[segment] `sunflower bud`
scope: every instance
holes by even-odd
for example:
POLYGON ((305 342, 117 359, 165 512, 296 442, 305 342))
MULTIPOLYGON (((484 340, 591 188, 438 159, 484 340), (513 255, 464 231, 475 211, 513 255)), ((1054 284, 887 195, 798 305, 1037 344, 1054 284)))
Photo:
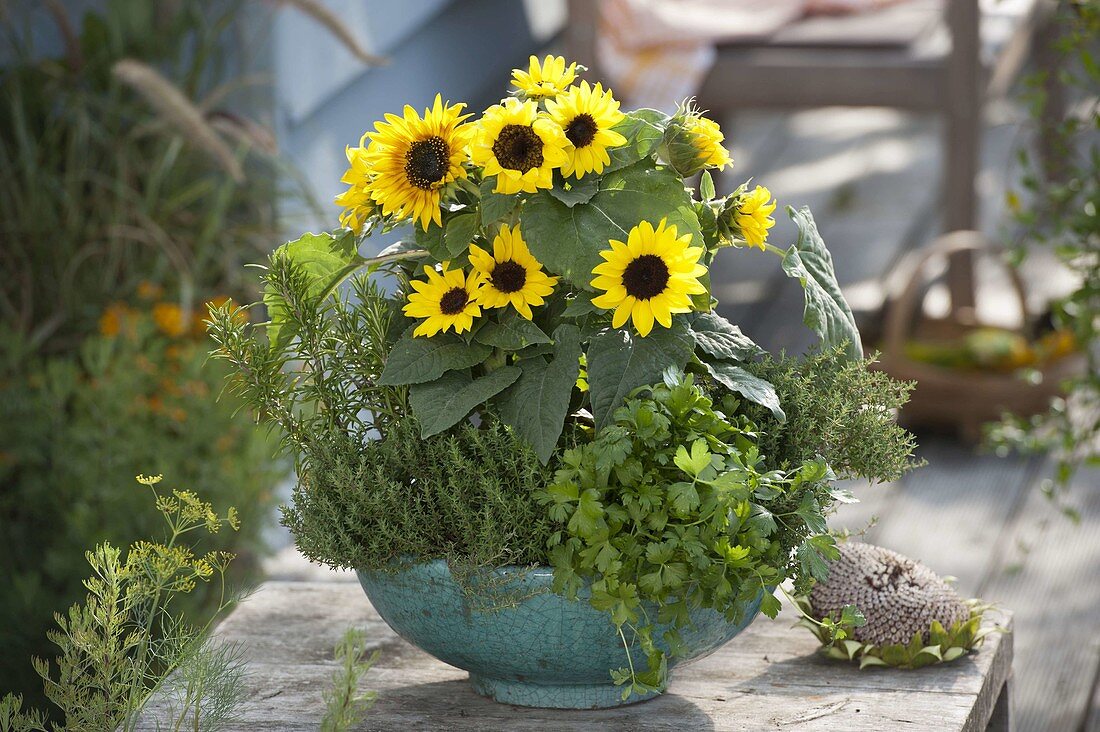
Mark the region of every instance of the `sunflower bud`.
POLYGON ((717 123, 702 116, 700 111, 689 105, 684 105, 672 117, 667 125, 660 149, 661 158, 678 172, 682 177, 686 178, 706 168, 721 168, 733 164, 728 152, 721 143, 725 138, 717 123))
POLYGON ((733 244, 744 243, 764 250, 769 229, 776 223, 771 216, 777 205, 768 189, 759 185, 749 191, 747 184, 742 184, 723 202, 716 216, 719 238, 726 243, 733 244))

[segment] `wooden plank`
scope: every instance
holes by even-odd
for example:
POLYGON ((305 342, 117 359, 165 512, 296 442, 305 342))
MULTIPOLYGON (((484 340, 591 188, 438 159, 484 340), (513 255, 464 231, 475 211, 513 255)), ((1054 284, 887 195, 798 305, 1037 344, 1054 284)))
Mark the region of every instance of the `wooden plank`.
POLYGON ((1069 496, 1081 512, 1081 524, 1071 524, 1034 485, 1022 509, 1016 517, 996 572, 983 585, 982 596, 1015 610, 1018 633, 1016 641, 1017 661, 1014 691, 1014 717, 1019 731, 1076 731, 1085 724, 1100 661, 1100 559, 1100 470, 1080 472, 1069 496))
POLYGON ((1100 732, 1100 667, 1098 667, 1097 674, 1094 680, 1091 701, 1086 721, 1083 728, 1085 732, 1100 732))
POLYGON ((868 536, 869 540, 921 561, 940 574, 957 577, 957 589, 965 598, 976 594, 996 559, 995 549, 1004 526, 1014 514, 1019 503, 1033 484, 1037 467, 1034 461, 975 454, 973 447, 938 439, 922 446, 917 454, 928 461, 928 465, 906 476, 892 503, 868 536))
POLYGON ((811 16, 781 29, 769 39, 768 45, 778 46, 866 47, 909 46, 917 42, 943 23, 943 0, 910 0, 905 2, 847 15, 819 15, 811 16))
POLYGON ((613 710, 577 711, 526 709, 498 704, 476 695, 465 681, 466 673, 437 661, 402 641, 379 619, 357 585, 343 582, 268 582, 218 629, 219 638, 242 644, 248 665, 248 700, 232 730, 315 730, 323 710, 321 696, 333 674, 332 648, 347 626, 363 627, 382 655, 378 665, 368 675, 365 686, 379 691, 378 702, 360 729, 537 730, 654 730, 772 728, 807 730, 883 730, 903 726, 912 730, 983 729, 1011 662, 1010 636, 994 633, 981 651, 955 664, 912 672, 889 670, 860 673, 853 665, 827 660, 816 651, 816 640, 802 629, 791 630, 792 613, 788 608, 778 621, 758 620, 742 636, 705 660, 676 671, 670 692, 648 703, 613 710))

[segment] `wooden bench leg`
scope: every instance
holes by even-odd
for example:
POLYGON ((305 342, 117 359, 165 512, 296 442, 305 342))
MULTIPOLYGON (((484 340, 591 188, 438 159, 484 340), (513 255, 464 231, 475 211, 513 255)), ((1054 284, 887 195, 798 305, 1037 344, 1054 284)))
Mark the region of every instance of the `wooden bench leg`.
POLYGON ((1010 690, 1011 684, 1011 678, 1006 681, 1001 691, 995 704, 994 709, 987 726, 987 732, 1012 732, 1013 728, 1012 722, 1010 690))
MULTIPOLYGON (((980 13, 977 0, 953 0, 947 4, 948 20, 952 38, 952 50, 948 60, 945 116, 941 197, 943 202, 944 228, 946 233, 977 228, 977 201, 976 181, 980 156, 983 97, 981 82, 979 23, 980 13)), ((973 252, 954 253, 950 258, 947 282, 953 310, 972 309, 974 304, 973 252)))

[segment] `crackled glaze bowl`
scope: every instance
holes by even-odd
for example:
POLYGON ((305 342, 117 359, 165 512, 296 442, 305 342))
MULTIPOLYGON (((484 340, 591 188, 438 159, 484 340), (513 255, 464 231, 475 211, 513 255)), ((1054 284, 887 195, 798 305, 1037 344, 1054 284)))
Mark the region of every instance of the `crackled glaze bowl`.
MULTIPOLYGON (((551 592, 552 569, 499 568, 473 592, 464 592, 445 561, 415 564, 396 572, 358 571, 360 583, 378 613, 398 635, 443 662, 468 671, 474 690, 499 702, 524 706, 577 709, 602 708, 641 701, 654 695, 633 695, 624 703, 621 688, 613 684, 609 670, 628 666, 626 652, 607 614, 592 608, 584 591, 575 602, 551 592)), ((693 627, 680 632, 687 652, 668 661, 670 668, 709 655, 744 630, 758 613, 761 597, 746 606, 741 623, 731 623, 714 610, 698 609, 691 613, 693 627)), ((636 645, 630 650, 635 663, 645 663, 645 654, 636 645)), ((657 638, 667 627, 658 626, 657 638)))

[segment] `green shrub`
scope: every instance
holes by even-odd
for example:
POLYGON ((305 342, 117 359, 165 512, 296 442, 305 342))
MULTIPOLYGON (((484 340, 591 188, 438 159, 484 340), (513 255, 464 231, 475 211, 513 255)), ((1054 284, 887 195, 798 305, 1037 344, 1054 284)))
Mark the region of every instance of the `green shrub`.
MULTIPOLYGON (((234 567, 237 581, 255 574, 265 526, 269 525, 275 499, 272 490, 285 470, 271 459, 276 443, 254 427, 233 398, 216 399, 227 371, 218 363, 209 364, 204 343, 176 307, 150 304, 145 312, 116 308, 103 319, 106 331, 118 333, 87 338, 78 355, 12 360, 12 353, 21 351, 16 337, 0 337, 0 571, 7 584, 0 611, 0 687, 37 699, 29 662, 31 654, 48 657, 52 649, 43 639, 54 614, 79 599, 83 552, 89 546, 104 542, 125 546, 137 537, 157 535, 163 523, 140 488, 125 488, 139 471, 170 473, 179 482, 209 498, 219 510, 236 504, 244 523, 243 531, 211 537, 211 547, 241 555, 234 567)), ((208 599, 204 587, 186 599, 194 610, 208 599)))
POLYGON ((411 418, 391 424, 384 438, 360 444, 332 429, 305 449, 305 465, 291 505, 283 508, 284 521, 306 557, 338 568, 379 569, 398 558, 449 559, 466 566, 493 566, 547 564, 546 545, 552 529, 545 511, 536 503, 533 493, 553 480, 553 467, 542 466, 532 448, 507 427, 495 422, 479 428, 468 423, 445 434, 421 439, 419 425, 411 418))
MULTIPOLYGON (((216 403, 225 372, 219 363, 209 366, 194 324, 205 297, 221 293, 250 297, 241 265, 259 258, 279 236, 276 212, 280 192, 295 188, 274 153, 271 132, 249 117, 268 102, 264 88, 248 76, 250 50, 242 45, 241 0, 183 0, 171 3, 107 0, 79 17, 68 17, 63 3, 51 3, 48 15, 33 2, 18 1, 2 8, 6 66, 0 72, 0 329, 0 570, 7 584, 0 607, 0 686, 40 699, 28 661, 31 654, 49 655, 43 633, 55 612, 78 599, 81 558, 86 547, 107 540, 120 547, 156 528, 157 515, 128 484, 140 470, 168 473, 222 506, 239 505, 247 527, 238 535, 220 537, 218 547, 241 553, 237 576, 252 575, 275 498, 271 493, 284 470, 272 463, 273 443, 257 433, 232 399, 216 403), (64 49, 59 57, 44 56, 28 45, 34 34, 21 19, 59 23, 64 49)), ((202 591, 188 599, 201 606, 202 591)))
POLYGON ((133 542, 125 552, 105 541, 84 554, 92 573, 82 580, 72 579, 70 590, 85 597, 55 618, 58 628, 48 632, 48 639, 60 649, 55 662, 37 657, 32 665, 43 686, 45 696, 55 705, 58 717, 49 727, 41 710, 23 708, 23 697, 9 692, 0 699, 0 730, 15 732, 108 731, 133 732, 144 710, 149 713, 144 721, 161 729, 218 729, 235 714, 244 697, 243 656, 238 645, 212 642, 208 633, 214 622, 237 600, 224 583, 233 555, 219 550, 204 551, 207 543, 195 536, 215 537, 225 529, 239 530, 239 517, 233 506, 220 513, 192 491, 157 489, 161 477, 138 476, 137 481, 151 490, 133 489, 158 516, 156 530, 133 542), (211 588, 212 601, 201 615, 181 616, 181 602, 198 588, 211 588), (147 703, 156 691, 164 691, 157 700, 159 709, 147 709, 147 703))
MULTIPOLYGON (((239 72, 247 54, 234 30, 241 0, 190 0, 165 5, 138 0, 110 0, 80 19, 66 18, 73 31, 62 58, 36 56, 15 18, 0 30, 0 36, 13 51, 14 60, 0 72, 0 196, 0 313, 0 318, 25 337, 31 347, 53 353, 74 350, 110 300, 132 297, 143 279, 162 283, 187 308, 208 292, 243 294, 242 265, 265 255, 279 235, 276 207, 279 162, 265 151, 270 133, 241 114, 240 103, 259 96, 239 72), (175 90, 206 113, 197 119, 182 116, 160 101, 175 90), (149 64, 142 76, 118 74, 118 62, 149 64), (220 143, 221 158, 209 153, 209 135, 220 143)), ((45 22, 50 15, 24 12, 45 22)))
POLYGON ((744 368, 754 375, 772 383, 786 414, 786 420, 780 423, 770 411, 746 400, 740 410, 762 430, 758 445, 770 469, 790 469, 821 455, 840 478, 864 478, 874 482, 894 481, 918 464, 910 457, 916 445, 914 436, 896 423, 897 410, 907 401, 914 384, 894 381, 884 372, 867 368, 866 362, 848 360, 842 349, 833 349, 798 358, 765 356, 761 360, 745 363, 744 368))

